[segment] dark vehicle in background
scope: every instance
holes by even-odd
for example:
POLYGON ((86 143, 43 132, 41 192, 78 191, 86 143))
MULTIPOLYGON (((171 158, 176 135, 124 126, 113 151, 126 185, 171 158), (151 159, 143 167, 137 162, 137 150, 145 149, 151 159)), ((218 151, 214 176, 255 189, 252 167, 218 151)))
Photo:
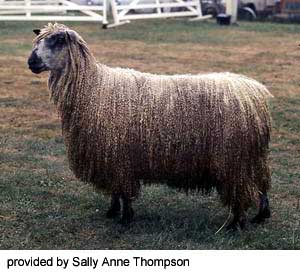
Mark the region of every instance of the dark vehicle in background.
POLYGON ((240 0, 239 3, 239 17, 244 19, 253 20, 257 18, 257 17, 262 18, 266 18, 272 16, 280 11, 280 0, 240 0))
MULTIPOLYGON (((240 19, 254 20, 258 17, 262 18, 271 16, 275 14, 280 12, 281 2, 280 0, 238 0, 238 15, 240 19)), ((226 12, 226 0, 201 0, 202 8, 203 15, 210 14, 214 17, 219 14, 226 12)))
POLYGON ((211 15, 214 17, 221 13, 225 13, 225 2, 221 0, 201 0, 201 6, 203 15, 211 15))

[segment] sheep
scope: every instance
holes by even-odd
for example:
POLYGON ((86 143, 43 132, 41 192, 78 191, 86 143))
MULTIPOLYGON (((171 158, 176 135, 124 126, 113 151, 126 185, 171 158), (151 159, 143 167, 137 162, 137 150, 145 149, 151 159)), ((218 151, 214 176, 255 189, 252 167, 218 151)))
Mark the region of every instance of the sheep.
POLYGON ((255 202, 259 208, 258 213, 250 222, 259 223, 270 217, 269 203, 267 193, 270 188, 269 148, 271 121, 267 100, 272 96, 265 86, 254 80, 244 76, 231 73, 213 73, 194 75, 158 75, 140 72, 130 69, 112 68, 97 62, 85 42, 78 33, 61 24, 49 24, 40 30, 33 30, 37 35, 28 63, 32 72, 38 74, 44 71, 50 71, 48 83, 51 98, 57 107, 62 123, 62 133, 66 147, 69 164, 76 177, 82 181, 90 183, 98 190, 111 196, 111 205, 106 215, 110 218, 116 217, 121 213, 121 222, 129 223, 133 217, 132 203, 139 195, 141 183, 146 184, 160 182, 182 190, 208 192, 214 189, 218 192, 221 201, 233 214, 233 218, 227 229, 244 228, 247 219, 246 211, 255 202))

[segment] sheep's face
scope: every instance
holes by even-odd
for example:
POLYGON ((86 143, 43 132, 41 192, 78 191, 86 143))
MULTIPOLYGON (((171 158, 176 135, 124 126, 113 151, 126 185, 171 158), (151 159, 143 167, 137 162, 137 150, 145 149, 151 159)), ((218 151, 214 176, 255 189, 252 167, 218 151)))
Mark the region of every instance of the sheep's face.
MULTIPOLYGON (((66 65, 67 61, 69 57, 68 48, 66 44, 67 32, 59 31, 48 36, 36 42, 36 43, 28 60, 29 67, 32 72, 38 74, 44 71, 59 71, 63 69, 66 65)), ((39 30, 34 30, 35 34, 39 34, 39 30)))

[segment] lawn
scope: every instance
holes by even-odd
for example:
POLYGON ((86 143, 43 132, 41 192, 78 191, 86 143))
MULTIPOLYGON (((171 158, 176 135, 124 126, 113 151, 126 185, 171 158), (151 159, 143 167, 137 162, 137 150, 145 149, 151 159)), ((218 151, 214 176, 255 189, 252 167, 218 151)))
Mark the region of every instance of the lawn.
MULTIPOLYGON (((231 234, 224 230, 214 235, 227 218, 228 210, 221 206, 217 195, 185 194, 159 184, 143 187, 141 197, 134 205, 136 216, 134 222, 125 228, 115 220, 105 219, 105 213, 110 201, 102 195, 96 194, 90 185, 79 182, 68 168, 58 115, 54 106, 50 103, 47 88, 47 73, 35 76, 28 70, 26 61, 31 49, 33 36, 32 29, 41 27, 44 23, 16 23, 0 22, 0 249, 300 249, 300 70, 299 25, 245 22, 233 27, 221 27, 212 22, 188 22, 184 19, 133 22, 115 29, 103 30, 95 23, 70 23, 86 40, 99 62, 112 66, 128 67, 143 71, 169 74, 180 73, 199 73, 217 71, 229 71, 247 75, 265 84, 275 97, 270 104, 273 120, 273 130, 271 144, 272 188, 269 195, 273 217, 262 225, 256 227, 250 226, 244 231, 231 234)), ((249 213, 249 217, 256 213, 253 208, 249 213)))

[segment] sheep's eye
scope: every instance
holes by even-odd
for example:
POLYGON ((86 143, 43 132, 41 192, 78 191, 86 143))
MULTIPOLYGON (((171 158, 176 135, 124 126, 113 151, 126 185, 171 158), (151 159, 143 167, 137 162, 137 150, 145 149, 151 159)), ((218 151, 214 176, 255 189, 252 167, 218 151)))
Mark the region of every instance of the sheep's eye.
POLYGON ((57 42, 55 43, 60 45, 64 44, 65 40, 65 38, 63 37, 58 37, 56 41, 57 42))
POLYGON ((65 40, 66 39, 62 36, 54 36, 47 40, 47 43, 50 47, 61 46, 64 44, 65 40))
POLYGON ((59 37, 58 39, 57 37, 56 43, 61 44, 63 44, 65 42, 65 38, 61 37, 59 37))

